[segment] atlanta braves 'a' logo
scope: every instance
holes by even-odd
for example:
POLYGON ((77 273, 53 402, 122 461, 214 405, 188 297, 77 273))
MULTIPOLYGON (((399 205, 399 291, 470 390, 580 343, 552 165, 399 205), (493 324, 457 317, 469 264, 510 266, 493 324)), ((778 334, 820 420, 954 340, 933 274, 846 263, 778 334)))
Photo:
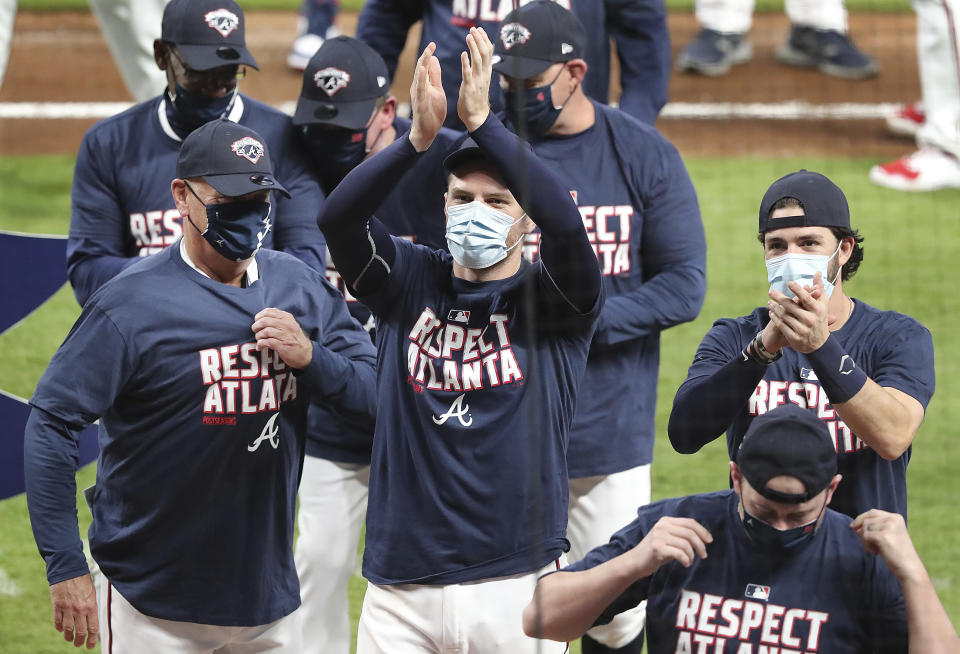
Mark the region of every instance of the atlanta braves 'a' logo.
POLYGON ((332 96, 350 84, 351 77, 349 73, 340 69, 333 67, 327 67, 316 72, 313 77, 315 84, 325 92, 328 96, 332 96))
POLYGON ((514 45, 526 43, 531 36, 531 32, 526 27, 519 23, 514 22, 503 25, 500 30, 500 38, 504 46, 507 50, 511 49, 514 45))
POLYGON ((469 405, 464 402, 465 393, 461 393, 453 402, 447 412, 438 417, 432 416, 434 423, 442 426, 446 421, 452 417, 456 417, 462 426, 469 427, 472 423, 472 417, 469 413, 469 405), (465 415, 468 420, 463 420, 465 415))
POLYGON ((226 37, 239 27, 240 21, 239 17, 232 12, 224 8, 220 8, 206 13, 204 19, 207 25, 221 34, 222 37, 226 37))
POLYGON ((264 145, 259 141, 251 137, 247 136, 236 141, 231 144, 231 150, 238 156, 244 157, 255 165, 265 153, 264 145))
POLYGON ((253 452, 257 450, 262 442, 267 441, 276 450, 279 445, 279 436, 278 438, 279 429, 276 425, 276 421, 280 413, 278 412, 272 415, 265 424, 263 429, 257 439, 247 446, 248 451, 253 452))

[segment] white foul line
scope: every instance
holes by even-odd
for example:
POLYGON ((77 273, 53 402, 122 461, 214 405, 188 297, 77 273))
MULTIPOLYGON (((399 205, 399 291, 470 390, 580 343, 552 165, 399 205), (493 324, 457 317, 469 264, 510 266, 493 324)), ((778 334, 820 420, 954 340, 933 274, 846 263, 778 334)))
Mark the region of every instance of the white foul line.
MULTIPOLYGON (((699 103, 677 102, 667 103, 659 117, 666 119, 716 120, 723 119, 781 120, 850 120, 881 119, 893 113, 900 105, 892 103, 847 103, 813 104, 802 101, 788 101, 773 103, 699 103)), ((15 103, 0 103, 0 119, 99 119, 109 117, 130 107, 132 103, 116 102, 19 102, 15 103)), ((296 102, 289 101, 276 106, 283 111, 292 115, 296 102)))

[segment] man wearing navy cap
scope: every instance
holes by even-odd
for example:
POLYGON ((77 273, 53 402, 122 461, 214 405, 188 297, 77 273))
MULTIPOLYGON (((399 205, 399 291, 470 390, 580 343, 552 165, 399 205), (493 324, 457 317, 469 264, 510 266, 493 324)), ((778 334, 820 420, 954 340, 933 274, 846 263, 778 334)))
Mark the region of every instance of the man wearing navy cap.
POLYGON ((863 262, 862 236, 850 226, 850 211, 842 190, 820 173, 802 170, 774 181, 762 199, 759 215, 759 230, 770 286, 766 305, 741 318, 718 320, 701 342, 685 381, 677 391, 667 432, 676 451, 693 453, 726 430, 730 459, 736 460, 737 449, 752 420, 781 405, 792 404, 810 411, 827 425, 837 453, 839 470, 844 478, 832 503, 837 510, 853 517, 873 507, 907 516, 906 470, 912 443, 935 388, 934 359, 931 333, 913 318, 893 311, 881 311, 844 293, 844 286, 863 262))
POLYGON ((77 157, 71 195, 71 215, 67 254, 68 275, 78 302, 83 305, 96 289, 138 259, 156 253, 178 240, 185 227, 169 193, 169 180, 174 177, 180 143, 190 132, 211 120, 223 118, 251 127, 260 133, 273 152, 276 177, 289 192, 289 197, 277 197, 271 218, 274 225, 263 246, 286 251, 322 272, 324 265, 324 241, 313 220, 324 195, 308 171, 295 139, 289 116, 239 93, 239 81, 247 67, 259 68, 245 44, 245 16, 234 0, 172 0, 164 10, 160 38, 153 43, 156 65, 165 72, 167 86, 159 96, 97 123, 85 135, 77 157))
POLYGON ((316 271, 289 255, 260 248, 271 231, 274 196, 288 192, 274 173, 267 143, 257 132, 228 120, 204 124, 184 140, 170 187, 177 210, 184 218, 184 235, 176 244, 131 266, 94 293, 37 386, 25 435, 27 498, 35 538, 46 565, 56 628, 70 641, 93 648, 101 632, 105 652, 301 652, 299 623, 290 615, 301 603, 293 556, 294 510, 303 457, 308 399, 372 420, 375 353, 368 337, 349 315, 340 294, 316 271), (96 595, 78 534, 74 476, 78 433, 98 417, 100 422, 97 482, 89 497, 94 520, 89 533, 91 554, 99 567, 96 595))
MULTIPOLYGON (((299 536, 295 550, 301 587, 304 654, 347 654, 351 646, 348 592, 348 582, 355 569, 358 542, 366 510, 373 431, 370 425, 358 425, 348 419, 311 415, 298 517, 299 536)), ((309 61, 303 73, 302 89, 293 119, 312 170, 324 191, 330 193, 351 170, 395 141, 409 129, 411 121, 396 115, 396 98, 390 94, 386 64, 370 46, 354 38, 343 36, 327 39, 309 61)), ((435 249, 445 248, 443 223, 434 218, 443 211, 447 176, 441 164, 444 155, 464 135, 441 127, 430 149, 405 172, 402 178, 377 211, 377 217, 392 235, 435 249)), ((373 314, 351 294, 331 258, 327 256, 327 279, 344 294, 351 314, 374 336, 373 314)))
POLYGON ((712 654, 757 654, 761 652, 897 653, 960 653, 960 641, 912 544, 902 516, 872 509, 853 519, 827 508, 841 482, 831 436, 825 424, 811 413, 789 403, 754 419, 740 446, 736 462, 730 461, 733 489, 660 501, 639 509, 637 518, 577 563, 540 579, 533 599, 523 612, 526 633, 566 641, 646 599, 649 654, 708 652, 712 654))
MULTIPOLYGON (((706 245, 696 193, 678 152, 658 131, 619 110, 591 100, 584 93, 584 84, 594 72, 584 60, 586 32, 575 14, 550 0, 535 0, 511 12, 502 22, 495 40, 494 70, 500 74, 513 130, 528 139, 537 155, 552 164, 578 205, 584 227, 602 269, 607 301, 600 315, 571 432, 568 459, 570 477, 569 534, 571 562, 577 560, 632 518, 637 506, 650 500, 661 331, 697 317, 706 292, 706 245)), ((643 613, 641 607, 586 635, 581 644, 584 654, 639 653, 642 648, 643 613)), ((529 256, 539 253, 539 234, 530 235, 524 249, 529 256)))

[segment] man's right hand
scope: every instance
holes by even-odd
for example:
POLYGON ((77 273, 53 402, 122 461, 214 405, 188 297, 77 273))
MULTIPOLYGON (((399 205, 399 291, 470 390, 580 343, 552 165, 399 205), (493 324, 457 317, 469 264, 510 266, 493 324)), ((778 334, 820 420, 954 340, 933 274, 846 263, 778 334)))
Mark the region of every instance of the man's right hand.
POLYGON ((696 557, 707 558, 706 546, 714 541, 708 530, 695 520, 688 518, 679 518, 666 516, 661 518, 634 549, 629 553, 636 568, 635 572, 637 580, 651 575, 664 565, 672 561, 677 561, 685 567, 692 565, 696 557))
POLYGON ((428 149, 446 118, 447 102, 442 86, 439 60, 434 54, 437 45, 431 41, 426 47, 417 62, 410 93, 411 100, 412 122, 409 139, 417 152, 422 152, 428 149))
POLYGON ((98 644, 99 634, 98 607, 95 588, 90 574, 59 582, 50 586, 51 601, 53 609, 54 627, 63 634, 66 641, 72 641, 75 647, 82 647, 85 641, 87 649, 92 649, 98 644))

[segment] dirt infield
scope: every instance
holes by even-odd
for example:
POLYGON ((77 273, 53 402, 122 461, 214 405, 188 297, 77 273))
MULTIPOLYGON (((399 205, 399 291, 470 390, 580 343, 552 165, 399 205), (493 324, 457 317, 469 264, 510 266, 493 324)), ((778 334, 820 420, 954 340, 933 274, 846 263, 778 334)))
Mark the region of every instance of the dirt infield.
MULTIPOLYGON (((814 104, 837 103, 882 103, 912 101, 920 96, 916 68, 915 21, 912 14, 870 14, 850 16, 851 33, 859 46, 877 59, 883 72, 874 80, 850 81, 829 78, 812 71, 793 69, 774 62, 774 50, 788 32, 788 22, 782 14, 757 14, 751 34, 755 59, 720 79, 676 74, 671 79, 670 102, 773 103, 800 100, 814 104)), ((130 100, 94 20, 88 13, 19 13, 16 20, 11 58, 0 95, 0 102, 89 102, 126 101, 130 100)), ((761 156, 822 155, 891 157, 909 151, 911 143, 885 134, 881 120, 698 120, 662 118, 657 126, 686 155, 723 155, 748 154, 761 156)), ((248 44, 262 66, 260 72, 252 71, 241 85, 244 93, 273 104, 297 99, 301 77, 285 67, 284 60, 295 31, 296 15, 291 12, 252 12, 248 19, 248 44)), ((0 154, 76 153, 81 136, 94 120, 47 120, 0 119, 0 154)), ((697 32, 697 24, 689 13, 669 16, 675 54, 697 32)), ((398 98, 407 99, 415 34, 410 37, 394 88, 398 98)), ((346 33, 353 33, 356 15, 342 14, 339 22, 346 33)))

